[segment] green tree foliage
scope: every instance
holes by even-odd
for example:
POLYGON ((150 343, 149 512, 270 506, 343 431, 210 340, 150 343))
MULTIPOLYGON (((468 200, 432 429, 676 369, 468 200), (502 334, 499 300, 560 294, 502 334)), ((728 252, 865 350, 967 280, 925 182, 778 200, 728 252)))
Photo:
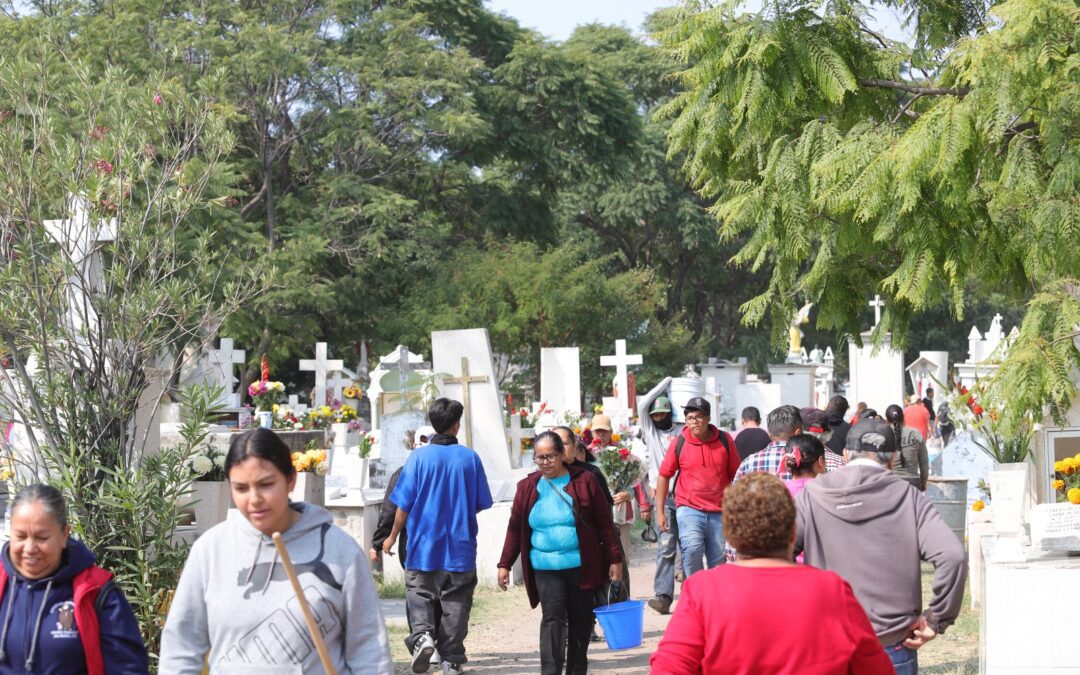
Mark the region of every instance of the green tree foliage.
MULTIPOLYGON (((1051 324, 1037 309, 1058 302, 1077 308, 1073 285, 1080 241, 1080 146, 1077 142, 1079 14, 1074 2, 1055 0, 1010 0, 989 10, 979 4, 893 3, 916 28, 913 47, 877 35, 866 22, 871 3, 814 4, 798 1, 770 3, 757 14, 740 13, 736 2, 705 9, 692 5, 681 10, 681 22, 661 35, 666 50, 684 66, 678 77, 683 90, 661 111, 671 122, 670 153, 685 156, 683 168, 697 189, 716 203, 713 209, 725 238, 749 237, 734 261, 769 274, 767 290, 743 305, 744 319, 752 325, 767 319, 777 344, 794 310, 806 299, 817 303, 817 327, 858 336, 867 295, 881 292, 887 304, 881 327, 906 343, 913 316, 944 304, 956 320, 963 319, 968 286, 1004 290, 1016 297, 1039 292, 1023 326, 1014 364, 1028 374, 1020 379, 1031 395, 1013 411, 1037 411, 1043 403, 1066 404, 1071 394, 1065 366, 1080 358, 1068 337, 1077 327, 1067 320, 1051 324)), ((1010 364, 1002 376, 1020 378, 1010 364)))

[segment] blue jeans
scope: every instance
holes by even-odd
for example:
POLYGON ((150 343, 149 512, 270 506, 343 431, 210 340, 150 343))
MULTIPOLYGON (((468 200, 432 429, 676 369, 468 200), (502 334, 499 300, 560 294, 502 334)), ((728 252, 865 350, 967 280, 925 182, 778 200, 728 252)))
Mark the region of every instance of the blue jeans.
POLYGON ((679 506, 676 513, 679 531, 679 541, 682 551, 682 559, 685 576, 688 578, 694 573, 703 569, 702 557, 706 559, 707 565, 710 569, 725 562, 725 544, 721 512, 705 512, 686 506, 679 506))
POLYGON ((675 570, 675 562, 679 536, 679 531, 676 514, 676 508, 674 498, 669 496, 664 506, 669 532, 658 532, 658 542, 654 583, 654 594, 658 596, 662 595, 670 598, 674 598, 675 570))
POLYGON ((886 647, 885 650, 893 664, 896 671, 897 675, 917 675, 918 671, 917 651, 904 646, 902 641, 893 645, 886 647))

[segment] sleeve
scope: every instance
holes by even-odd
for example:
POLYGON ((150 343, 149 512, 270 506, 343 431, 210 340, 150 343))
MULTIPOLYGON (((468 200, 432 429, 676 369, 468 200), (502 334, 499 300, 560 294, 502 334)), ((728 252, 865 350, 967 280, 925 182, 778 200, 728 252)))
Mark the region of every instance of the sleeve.
POLYGON ((140 633, 138 622, 124 594, 118 586, 114 586, 109 592, 99 613, 100 635, 100 644, 106 673, 113 675, 149 675, 149 663, 147 651, 140 633))
POLYGON ((604 498, 609 506, 613 506, 614 502, 613 497, 610 491, 606 478, 598 468, 597 470, 588 472, 595 478, 599 485, 604 498))
POLYGON ((729 482, 733 482, 736 474, 741 464, 741 459, 736 447, 735 442, 731 435, 724 431, 719 432, 726 437, 726 446, 728 457, 728 478, 729 482))
POLYGON ((806 523, 805 514, 810 507, 808 502, 808 498, 804 489, 796 498, 796 538, 794 544, 794 554, 796 557, 805 550, 805 535, 806 523))
POLYGON ((399 508, 406 512, 410 512, 414 507, 417 496, 418 470, 415 452, 403 465, 401 474, 393 491, 389 493, 390 500, 399 508))
POLYGON ((839 579, 842 589, 840 593, 842 608, 840 614, 844 619, 848 635, 854 645, 848 672, 852 675, 894 675, 895 669, 874 631, 864 610, 857 600, 849 584, 841 579, 839 579))
POLYGON ((704 633, 705 623, 696 597, 699 579, 688 578, 683 584, 680 597, 673 615, 656 650, 650 658, 650 672, 654 675, 680 675, 703 672, 704 648, 706 637, 704 633))
POLYGON ((358 548, 354 562, 347 570, 342 590, 345 604, 343 632, 345 659, 349 673, 356 674, 376 673, 380 675, 393 675, 394 670, 390 652, 389 642, 378 595, 368 562, 358 548))
POLYGON ((677 435, 670 440, 669 446, 659 470, 660 475, 669 479, 674 476, 678 469, 678 459, 676 456, 675 448, 678 441, 679 435, 677 435))
POLYGON ((926 443, 923 441, 918 444, 918 464, 920 480, 920 486, 925 488, 929 475, 929 461, 926 443))
POLYGON ((399 467, 391 476, 388 482, 384 498, 381 504, 377 524, 372 536, 372 549, 381 550, 383 544, 391 532, 396 513, 397 507, 390 497, 394 490, 402 471, 399 467))
POLYGON ((623 562, 619 536, 613 521, 611 507, 600 499, 601 495, 596 474, 585 474, 587 489, 590 493, 590 514, 592 522, 601 539, 605 554, 605 561, 608 565, 623 562))
POLYGON ((485 470, 479 456, 474 453, 475 478, 476 482, 475 491, 476 498, 475 509, 475 513, 491 508, 493 504, 493 500, 488 483, 485 470))
POLYGON ((928 609, 924 613, 931 628, 940 634, 955 621, 962 607, 967 571, 967 562, 963 545, 953 531, 948 527, 931 501, 916 491, 914 497, 920 501, 917 506, 918 516, 917 534, 921 559, 932 562, 934 569, 931 598, 928 609))
POLYGON ((521 524, 523 516, 525 494, 527 487, 523 480, 518 483, 516 493, 512 505, 501 555, 497 567, 500 568, 511 569, 519 556, 521 549, 521 524))
POLYGON ((161 640, 161 652, 158 665, 159 672, 175 675, 201 675, 205 656, 210 649, 207 615, 207 606, 204 595, 206 582, 202 549, 197 541, 184 567, 168 613, 161 640))
POLYGON ((638 417, 643 435, 646 429, 651 430, 654 426, 649 414, 649 410, 656 399, 666 392, 670 386, 673 377, 668 376, 662 380, 642 398, 638 398, 638 417))

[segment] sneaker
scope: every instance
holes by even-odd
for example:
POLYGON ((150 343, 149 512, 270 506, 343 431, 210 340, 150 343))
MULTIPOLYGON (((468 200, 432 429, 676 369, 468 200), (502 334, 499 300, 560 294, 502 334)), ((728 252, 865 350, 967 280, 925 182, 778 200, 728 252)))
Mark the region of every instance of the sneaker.
POLYGON ((443 675, 450 675, 465 672, 462 664, 452 663, 444 660, 441 665, 443 675))
POLYGON ((669 614, 673 599, 666 595, 657 595, 647 601, 648 606, 661 615, 665 615, 669 614))
POLYGON ((603 641, 603 639, 597 632, 594 628, 590 637, 590 641, 595 643, 603 641))
POLYGON ((424 633, 414 642, 411 664, 411 668, 414 673, 426 673, 430 668, 431 660, 435 650, 434 641, 429 634, 424 633))

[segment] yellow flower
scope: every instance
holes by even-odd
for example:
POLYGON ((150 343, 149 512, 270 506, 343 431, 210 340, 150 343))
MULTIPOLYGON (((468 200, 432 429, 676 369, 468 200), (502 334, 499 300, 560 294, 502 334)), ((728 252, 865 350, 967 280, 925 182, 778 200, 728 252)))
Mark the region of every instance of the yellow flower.
POLYGON ((1080 488, 1071 488, 1067 494, 1067 498, 1070 503, 1075 504, 1080 504, 1080 488))
POLYGON ((1053 468, 1054 472, 1059 473, 1063 473, 1065 469, 1064 468, 1064 463, 1061 461, 1055 461, 1053 468))
POLYGON ((1052 486, 1055 491, 1063 491, 1066 483, 1062 480, 1058 479, 1052 482, 1052 486))
POLYGON ((332 414, 332 410, 328 405, 324 405, 319 408, 320 415, 328 417, 332 414))
POLYGON ((984 501, 980 499, 975 502, 972 507, 973 511, 979 512, 983 510, 986 506, 984 501))
POLYGON ((275 414, 279 412, 279 404, 273 404, 272 408, 272 412, 275 413, 275 414))
POLYGON ((617 443, 621 441, 621 434, 617 433, 613 433, 611 437, 612 442, 617 443))

